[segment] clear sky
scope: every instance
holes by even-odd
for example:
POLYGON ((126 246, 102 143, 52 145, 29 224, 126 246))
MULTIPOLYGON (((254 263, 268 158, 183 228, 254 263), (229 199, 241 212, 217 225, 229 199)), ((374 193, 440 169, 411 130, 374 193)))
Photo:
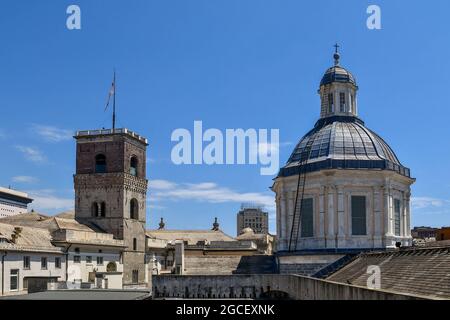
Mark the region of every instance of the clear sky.
POLYGON ((337 41, 341 46, 341 63, 355 75, 359 86, 359 112, 366 125, 385 139, 417 180, 413 187, 412 225, 450 225, 449 117, 450 48, 448 15, 450 11, 450 1, 378 1, 216 0, 126 1, 48 0, 42 1, 2 0, 0 7, 0 185, 27 191, 36 199, 32 207, 41 212, 53 214, 73 207, 73 180, 75 153, 72 131, 110 127, 110 115, 104 108, 114 67, 118 76, 117 91, 118 126, 129 128, 149 138, 148 175, 150 182, 147 224, 156 228, 160 216, 165 218, 167 228, 210 228, 216 215, 224 231, 235 235, 236 214, 242 201, 265 203, 271 214, 271 230, 275 231, 273 193, 269 190, 273 176, 261 176, 258 165, 174 165, 171 161, 171 132, 179 127, 193 130, 193 120, 202 120, 204 128, 263 128, 280 130, 280 164, 286 162, 297 141, 313 126, 319 115, 319 98, 317 91, 322 74, 332 63, 333 44, 337 41), (375 3, 381 7, 382 30, 369 30, 366 26, 367 6, 375 3), (81 30, 68 30, 66 9, 72 3, 81 7, 81 30))

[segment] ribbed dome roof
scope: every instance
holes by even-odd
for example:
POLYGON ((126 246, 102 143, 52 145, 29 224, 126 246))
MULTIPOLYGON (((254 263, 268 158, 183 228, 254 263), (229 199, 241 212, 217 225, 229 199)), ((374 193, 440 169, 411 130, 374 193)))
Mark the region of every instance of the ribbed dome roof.
POLYGON ((355 79, 351 73, 344 68, 338 65, 329 68, 325 73, 322 78, 320 85, 324 85, 329 84, 333 82, 336 82, 351 83, 356 86, 356 82, 355 79))
POLYGON ((300 168, 304 166, 307 172, 316 171, 324 169, 379 169, 392 170, 409 177, 411 171, 407 168, 402 166, 395 154, 386 142, 380 137, 372 131, 365 127, 363 121, 356 117, 348 116, 334 116, 321 119, 317 122, 314 128, 303 137, 297 145, 285 166, 280 171, 280 176, 287 176, 298 174, 300 168), (311 148, 309 154, 305 148, 310 140, 311 142, 311 148))

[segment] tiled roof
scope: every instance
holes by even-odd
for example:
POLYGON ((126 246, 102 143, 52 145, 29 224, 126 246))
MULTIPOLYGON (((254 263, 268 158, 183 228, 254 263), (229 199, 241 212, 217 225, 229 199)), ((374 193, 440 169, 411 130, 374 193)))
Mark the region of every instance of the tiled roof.
POLYGON ((93 225, 79 223, 76 219, 70 218, 71 214, 70 212, 64 212, 64 213, 51 217, 36 213, 26 213, 2 219, 0 219, 0 222, 14 226, 30 227, 37 230, 41 229, 42 231, 51 234, 53 243, 62 242, 67 243, 88 244, 109 246, 122 247, 124 246, 123 241, 114 239, 113 235, 105 232, 93 225))
POLYGON ((51 241, 52 237, 49 231, 41 228, 36 228, 0 223, 0 238, 7 240, 0 243, 0 249, 9 250, 30 251, 61 252, 61 249, 53 246, 51 241))
POLYGON ((450 298, 450 246, 446 247, 436 248, 407 249, 394 252, 386 252, 361 254, 358 258, 327 278, 328 280, 366 287, 368 278, 371 274, 366 273, 368 266, 376 265, 380 267, 381 275, 381 289, 397 292, 415 294, 428 296, 436 298, 450 298))
POLYGON ((61 214, 54 216, 47 216, 42 214, 31 212, 33 213, 25 213, 0 219, 0 222, 10 224, 21 226, 27 226, 29 227, 46 229, 50 231, 54 231, 60 229, 66 229, 93 232, 98 232, 98 230, 92 226, 80 223, 73 218, 70 218, 70 212, 65 212, 61 214))
POLYGON ((75 212, 72 210, 68 211, 62 212, 54 216, 56 217, 68 219, 74 219, 75 217, 75 212))
POLYGON ((77 221, 73 219, 68 219, 57 217, 55 217, 51 219, 53 219, 57 225, 59 229, 65 229, 81 231, 93 232, 97 232, 97 230, 95 230, 89 226, 84 224, 82 224, 77 221))

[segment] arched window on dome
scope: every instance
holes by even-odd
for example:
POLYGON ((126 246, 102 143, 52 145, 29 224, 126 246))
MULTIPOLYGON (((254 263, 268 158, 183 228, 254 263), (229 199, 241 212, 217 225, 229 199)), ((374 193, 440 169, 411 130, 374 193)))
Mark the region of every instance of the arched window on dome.
POLYGON ((350 97, 351 101, 350 102, 350 112, 354 113, 356 115, 355 97, 354 94, 351 94, 350 97))
POLYGON ((346 103, 345 94, 344 92, 340 92, 339 98, 340 104, 340 112, 346 112, 346 103))
POLYGON ((102 154, 98 154, 95 158, 95 172, 98 173, 105 173, 106 171, 106 156, 102 154))
POLYGON ((138 202, 137 200, 133 198, 130 202, 130 218, 133 219, 138 220, 139 215, 138 202))
POLYGON ((329 93, 328 96, 328 111, 329 113, 333 113, 334 104, 334 100, 333 93, 329 93))
POLYGON ((137 177, 138 175, 138 160, 136 156, 132 156, 130 160, 130 174, 133 176, 137 177))

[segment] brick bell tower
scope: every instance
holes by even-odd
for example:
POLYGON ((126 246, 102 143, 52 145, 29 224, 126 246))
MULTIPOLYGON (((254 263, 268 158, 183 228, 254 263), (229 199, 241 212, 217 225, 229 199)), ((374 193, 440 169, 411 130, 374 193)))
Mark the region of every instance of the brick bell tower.
POLYGON ((127 129, 110 129, 106 130, 78 131, 75 136, 76 142, 76 173, 74 177, 75 199, 75 219, 81 223, 91 224, 108 233, 113 234, 116 239, 124 240, 126 247, 123 254, 124 273, 123 280, 123 285, 140 285, 145 284, 145 250, 146 196, 147 189, 146 168, 146 155, 147 139, 127 129))

